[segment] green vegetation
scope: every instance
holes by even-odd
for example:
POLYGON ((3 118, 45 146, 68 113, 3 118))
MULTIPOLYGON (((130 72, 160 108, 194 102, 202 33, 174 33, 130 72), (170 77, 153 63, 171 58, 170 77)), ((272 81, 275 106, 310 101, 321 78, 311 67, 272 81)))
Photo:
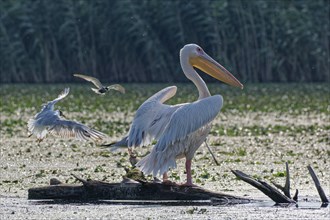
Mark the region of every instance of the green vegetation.
MULTIPOLYGON (((80 119, 91 120, 91 116, 85 113, 98 111, 103 112, 118 112, 126 115, 135 110, 151 95, 165 87, 174 84, 129 84, 125 85, 127 93, 123 95, 113 91, 109 94, 105 96, 100 96, 94 95, 90 89, 88 84, 81 85, 73 84, 58 84, 44 85, 40 84, 32 85, 17 84, 11 85, 1 85, 0 92, 0 112, 7 114, 15 114, 25 112, 34 112, 39 111, 42 104, 53 99, 66 87, 71 87, 70 95, 56 106, 65 112, 78 112, 80 119)), ((329 109, 330 87, 326 84, 247 84, 243 90, 241 90, 218 83, 208 85, 212 94, 221 94, 224 98, 224 105, 221 111, 235 114, 239 114, 247 112, 282 112, 286 114, 295 115, 313 113, 329 113, 329 109)), ((192 83, 186 84, 177 84, 178 90, 177 94, 169 100, 168 104, 172 104, 196 101, 198 93, 195 87, 192 83)), ((112 123, 116 124, 116 129, 121 129, 127 126, 131 122, 114 119, 112 123)), ((1 123, 21 125, 25 123, 19 119, 8 118, 1 123)), ((271 128, 279 131, 288 129, 284 127, 275 126, 271 128)), ((103 124, 102 118, 96 118, 95 124, 103 124)), ((232 128, 240 130, 244 128, 232 128)), ((246 129, 256 129, 252 127, 246 129)))
POLYGON ((212 56, 230 70, 244 82, 292 82, 329 81, 329 17, 330 5, 328 0, 182 0, 172 1, 150 0, 113 0, 109 1, 60 0, 56 1, 34 0, 0 1, 0 38, 1 48, 0 52, 1 62, 0 68, 1 82, 74 82, 72 74, 78 72, 92 74, 104 80, 126 82, 159 82, 186 81, 179 64, 179 51, 185 43, 198 43, 212 56))
POLYGON ((106 171, 102 166, 98 165, 94 170, 94 172, 106 172, 106 171))
POLYGON ((177 181, 181 180, 180 179, 180 175, 175 171, 173 171, 172 173, 171 171, 170 178, 171 178, 177 181))
MULTIPOLYGON (((41 85, 32 85, 16 84, 14 85, 2 85, 0 91, 0 111, 2 116, 1 121, 2 130, 9 134, 14 135, 25 127, 27 122, 26 114, 30 118, 40 110, 42 104, 53 99, 66 87, 71 87, 71 92, 67 98, 57 104, 56 108, 62 110, 66 115, 74 114, 74 120, 92 123, 94 127, 106 131, 109 136, 120 136, 127 132, 134 111, 150 96, 169 84, 129 84, 125 85, 127 91, 125 95, 113 92, 105 96, 98 96, 93 94, 88 85, 65 84, 41 85), (104 118, 104 113, 117 113, 119 117, 104 118), (13 94, 12 91, 20 91, 13 94), (110 123, 104 123, 106 119, 110 123)), ((325 84, 247 84, 245 90, 240 90, 219 84, 209 84, 211 94, 221 94, 224 98, 224 106, 221 114, 230 114, 241 116, 249 112, 270 113, 274 112, 286 115, 315 114, 325 113, 329 115, 329 100, 330 88, 325 84)), ((321 126, 316 124, 296 125, 262 125, 227 125, 215 123, 210 134, 220 136, 263 136, 271 134, 285 134, 289 136, 294 136, 298 134, 308 134, 313 135, 330 130, 330 126, 325 124, 321 126)), ((172 104, 195 101, 197 97, 197 92, 193 84, 178 84, 178 94, 167 103, 172 104)), ((236 154, 240 156, 245 156, 245 149, 241 148, 238 152, 218 152, 222 154, 236 154)), ((329 142, 328 136, 318 140, 322 142, 329 142)), ((109 153, 101 152, 101 156, 110 157, 109 153)), ((72 151, 79 151, 76 146, 72 145, 72 151)), ((267 140, 256 140, 260 142, 267 142, 267 140)), ((220 142, 214 145, 221 145, 220 142)))
MULTIPOLYGON (((298 134, 301 134, 308 133, 312 135, 323 131, 330 130, 330 126, 328 125, 321 126, 311 125, 301 125, 295 126, 289 125, 287 126, 277 125, 271 126, 273 125, 262 126, 264 125, 257 125, 240 127, 234 126, 227 126, 219 125, 217 126, 213 126, 212 129, 212 133, 216 135, 237 136, 259 136, 273 134, 282 134, 284 133, 289 136, 294 136, 298 134)), ((327 141, 325 138, 323 142, 327 141)), ((243 154, 245 152, 239 152, 243 154)))
POLYGON ((286 176, 286 172, 285 171, 283 172, 279 172, 281 171, 277 172, 272 174, 274 178, 275 177, 285 177, 286 176))
POLYGON ((40 170, 39 173, 38 173, 35 175, 37 178, 46 177, 46 173, 48 173, 48 172, 44 170, 40 170))

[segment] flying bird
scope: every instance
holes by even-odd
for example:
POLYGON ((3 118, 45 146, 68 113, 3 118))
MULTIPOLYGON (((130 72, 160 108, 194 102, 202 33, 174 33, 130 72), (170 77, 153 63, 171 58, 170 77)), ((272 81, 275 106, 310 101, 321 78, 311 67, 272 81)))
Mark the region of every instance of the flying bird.
POLYGON ((125 94, 125 88, 122 86, 118 84, 114 84, 109 86, 103 86, 102 84, 97 78, 85 75, 79 74, 74 74, 75 77, 78 77, 90 82, 91 82, 97 87, 95 88, 91 88, 94 92, 98 94, 103 95, 110 90, 115 90, 120 92, 124 94, 125 94))
POLYGON ((135 165, 146 175, 151 174, 154 176, 163 175, 163 183, 168 182, 167 170, 177 168, 176 160, 182 158, 186 159, 185 165, 187 177, 187 181, 182 185, 193 186, 191 171, 191 163, 196 151, 205 140, 211 128, 210 124, 220 111, 223 104, 223 99, 221 95, 211 95, 206 84, 194 69, 194 67, 199 69, 213 77, 230 85, 236 87, 243 89, 243 85, 227 70, 203 51, 201 47, 195 44, 187 44, 180 51, 180 60, 181 66, 186 77, 194 83, 199 93, 199 97, 197 101, 190 103, 186 103, 174 105, 163 104, 177 93, 177 86, 170 86, 158 92, 145 101, 138 109, 135 115, 127 136, 117 143, 113 145, 113 150, 122 146, 127 146, 129 150, 139 146, 145 146, 151 144, 153 140, 157 141, 150 153, 135 165))
POLYGON ((63 99, 68 95, 70 90, 69 88, 65 88, 63 92, 55 99, 43 105, 42 110, 38 113, 33 118, 28 121, 28 130, 30 133, 29 137, 33 135, 37 136, 37 141, 40 142, 45 138, 48 133, 57 136, 68 138, 73 138, 84 141, 99 141, 107 137, 106 135, 98 131, 88 127, 87 126, 77 122, 64 119, 63 114, 60 110, 54 110, 54 105, 59 101, 63 99))

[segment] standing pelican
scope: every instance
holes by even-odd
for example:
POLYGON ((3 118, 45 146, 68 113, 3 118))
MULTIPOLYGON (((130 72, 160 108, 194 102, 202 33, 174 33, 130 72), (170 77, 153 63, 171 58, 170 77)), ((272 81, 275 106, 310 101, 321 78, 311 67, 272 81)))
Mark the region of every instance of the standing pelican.
POLYGON ((69 88, 67 88, 55 99, 45 104, 40 112, 36 114, 33 118, 28 121, 28 129, 31 135, 37 135, 37 141, 40 142, 45 138, 48 132, 54 135, 62 137, 71 137, 75 138, 79 140, 87 141, 88 140, 97 141, 101 140, 106 137, 106 135, 96 130, 90 128, 84 125, 74 121, 66 120, 60 117, 63 116, 62 112, 58 110, 54 110, 54 105, 59 101, 65 98, 69 93, 69 88))
POLYGON ((80 74, 74 74, 75 77, 78 77, 90 82, 91 82, 98 88, 91 88, 94 92, 98 94, 103 95, 110 90, 115 90, 120 92, 124 94, 125 92, 125 88, 122 86, 118 84, 114 84, 109 86, 103 86, 102 84, 97 78, 80 74))
POLYGON ((113 145, 116 148, 125 145, 130 149, 136 147, 150 144, 154 140, 158 141, 149 154, 136 164, 139 169, 146 174, 163 175, 163 183, 168 181, 167 171, 171 168, 176 168, 176 159, 186 157, 185 168, 186 166, 187 182, 182 185, 193 186, 191 171, 191 163, 196 151, 205 140, 211 128, 210 122, 216 117, 223 105, 223 99, 221 95, 217 95, 211 96, 206 84, 194 69, 194 66, 215 78, 235 87, 243 88, 243 85, 229 72, 222 66, 205 53, 201 47, 195 44, 187 44, 180 51, 180 60, 181 66, 186 77, 194 83, 198 90, 199 94, 198 100, 194 102, 174 105, 167 105, 163 103, 175 95, 177 90, 177 86, 170 86, 158 92, 152 96, 141 105, 137 111, 127 136, 117 143, 113 145))

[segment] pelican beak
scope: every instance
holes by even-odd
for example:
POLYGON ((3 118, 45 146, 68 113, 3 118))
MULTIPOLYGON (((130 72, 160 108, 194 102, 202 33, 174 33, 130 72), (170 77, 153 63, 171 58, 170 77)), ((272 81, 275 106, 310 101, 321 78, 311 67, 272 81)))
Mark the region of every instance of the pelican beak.
POLYGON ((191 57, 189 60, 192 66, 193 66, 201 70, 214 78, 219 80, 232 86, 237 87, 243 89, 243 85, 227 70, 221 65, 208 55, 204 52, 203 53, 198 55, 198 56, 191 57))

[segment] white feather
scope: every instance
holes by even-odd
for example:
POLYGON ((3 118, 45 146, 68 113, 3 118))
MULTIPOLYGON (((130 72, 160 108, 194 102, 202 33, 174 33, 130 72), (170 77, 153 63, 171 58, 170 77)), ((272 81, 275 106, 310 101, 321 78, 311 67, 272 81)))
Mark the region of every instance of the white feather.
POLYGON ((162 104, 167 100, 174 96, 178 87, 172 86, 164 89, 158 92, 152 96, 142 104, 139 108, 136 113, 128 134, 128 139, 127 143, 128 147, 135 147, 148 145, 154 140, 156 140, 162 135, 163 131, 171 116, 176 110, 181 105, 174 106, 162 104))
POLYGON ((217 115, 221 109, 223 102, 222 96, 216 95, 198 101, 180 106, 172 115, 170 119, 166 125, 161 137, 153 148, 150 154, 141 160, 137 165, 145 174, 161 175, 169 169, 176 167, 176 158, 186 157, 187 159, 191 159, 198 148, 204 141, 209 132, 210 128, 209 124, 217 115))

